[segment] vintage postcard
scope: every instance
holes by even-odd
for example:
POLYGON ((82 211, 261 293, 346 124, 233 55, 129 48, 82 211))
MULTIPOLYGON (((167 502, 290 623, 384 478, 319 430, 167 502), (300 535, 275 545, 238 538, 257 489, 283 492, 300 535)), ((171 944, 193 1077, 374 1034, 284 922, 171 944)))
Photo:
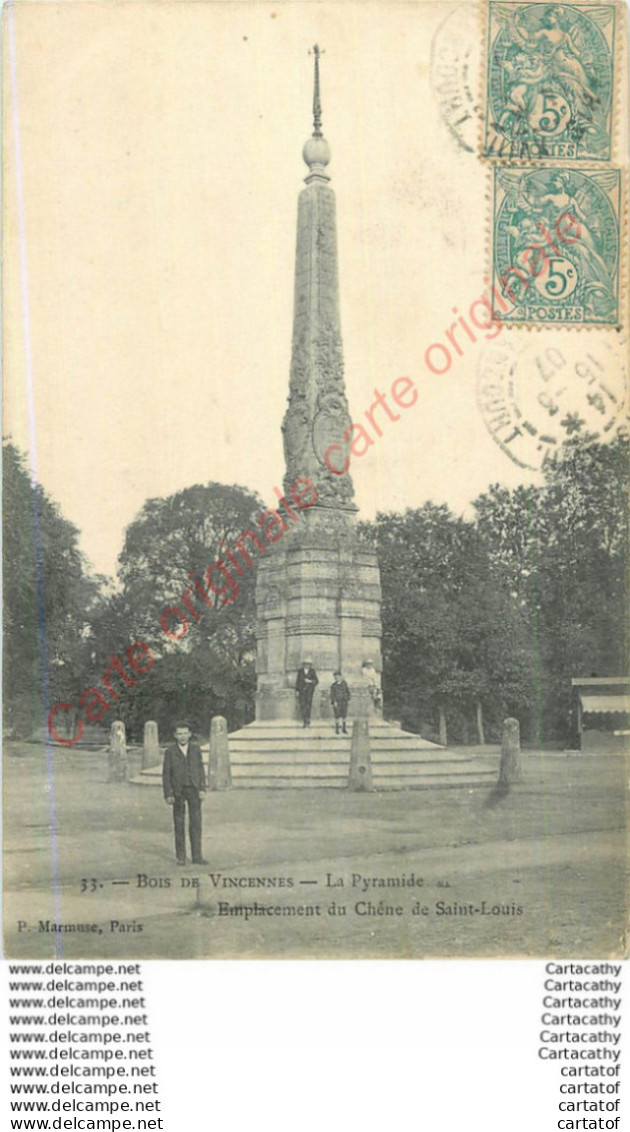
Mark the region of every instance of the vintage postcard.
POLYGON ((615 3, 299 2, 86 2, 10 4, 3 11, 4 258, 4 949, 14 958, 222 958, 621 957, 627 948, 628 550, 627 27, 615 3))

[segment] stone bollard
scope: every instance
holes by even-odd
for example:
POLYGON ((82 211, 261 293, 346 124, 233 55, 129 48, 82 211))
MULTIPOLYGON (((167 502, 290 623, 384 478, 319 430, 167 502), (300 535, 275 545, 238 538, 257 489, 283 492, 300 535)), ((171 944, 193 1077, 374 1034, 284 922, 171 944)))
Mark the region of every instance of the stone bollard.
POLYGON ((114 782, 125 781, 126 771, 127 753, 125 724, 119 720, 113 722, 110 729, 110 740, 108 752, 108 782, 114 782))
POLYGON ((522 782, 523 778, 520 754, 520 729, 518 720, 514 718, 506 718, 503 723, 503 729, 500 766, 499 783, 504 786, 522 782))
POLYGON ((352 727, 351 752, 349 773, 348 788, 357 791, 372 791, 372 773, 370 751, 369 724, 367 719, 354 719, 352 727))
POLYGON ((142 769, 154 767, 160 763, 160 754, 158 732, 158 724, 154 721, 146 721, 144 727, 142 761, 142 769))
POLYGON ((131 781, 141 773, 142 767, 142 748, 132 746, 128 746, 126 753, 126 772, 125 776, 127 781, 131 781))
POLYGON ((448 742, 447 735, 447 724, 445 711, 442 705, 439 708, 439 722, 438 726, 439 730, 439 736, 438 741, 439 745, 446 747, 448 742))
POLYGON ((208 789, 212 791, 219 791, 229 789, 232 784, 229 751, 229 742, 226 719, 221 716, 214 716, 211 722, 210 745, 210 750, 208 770, 208 789))

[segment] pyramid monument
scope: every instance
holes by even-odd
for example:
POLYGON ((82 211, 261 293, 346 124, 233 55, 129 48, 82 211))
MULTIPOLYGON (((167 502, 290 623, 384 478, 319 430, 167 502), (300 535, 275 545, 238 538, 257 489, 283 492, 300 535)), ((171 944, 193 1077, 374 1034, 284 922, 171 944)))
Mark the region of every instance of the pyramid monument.
POLYGON ((316 500, 266 558, 258 561, 256 591, 257 681, 256 720, 298 720, 295 685, 298 668, 307 659, 313 663, 319 678, 313 705, 313 722, 332 717, 329 690, 335 671, 340 670, 350 689, 352 715, 363 717, 379 712, 365 674, 370 671, 373 689, 380 679, 381 663, 380 576, 376 554, 357 534, 353 482, 347 467, 352 424, 345 389, 339 294, 335 197, 327 170, 331 158, 330 147, 322 134, 318 46, 314 48, 313 132, 302 150, 308 171, 298 204, 292 349, 288 404, 282 425, 286 470, 284 478, 285 495, 290 498, 293 485, 306 481, 315 486, 316 500))
MULTIPOLYGON (((376 552, 358 532, 349 450, 352 423, 345 389, 339 294, 335 196, 329 181, 330 146, 323 135, 320 90, 320 48, 314 47, 313 130, 302 151, 308 171, 298 204, 292 348, 288 403, 282 426, 285 460, 284 492, 286 500, 310 483, 314 500, 266 557, 258 559, 256 586, 256 721, 229 735, 232 788, 348 787, 352 736, 335 733, 330 693, 334 673, 340 670, 351 691, 348 719, 368 720, 374 790, 437 785, 478 784, 494 771, 462 754, 456 754, 383 720, 380 691, 381 659, 381 582, 376 552), (314 665, 319 680, 313 701, 311 726, 303 727, 295 688, 298 669, 306 659, 314 665)), ((160 767, 145 769, 135 782, 159 782, 160 767)))

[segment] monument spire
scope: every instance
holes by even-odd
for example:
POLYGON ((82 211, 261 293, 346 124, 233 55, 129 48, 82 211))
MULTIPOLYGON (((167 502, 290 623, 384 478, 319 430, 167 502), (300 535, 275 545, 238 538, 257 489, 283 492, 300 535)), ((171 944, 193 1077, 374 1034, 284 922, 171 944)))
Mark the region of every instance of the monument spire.
MULTIPOLYGON (((256 589, 257 687, 256 720, 294 720, 296 716, 295 684, 300 664, 310 658, 319 674, 319 687, 314 703, 314 719, 331 717, 330 687, 334 672, 341 671, 351 691, 353 715, 364 717, 377 712, 363 671, 369 657, 370 671, 381 672, 381 594, 378 563, 374 549, 365 543, 354 521, 356 513, 349 454, 353 431, 345 390, 339 296, 335 202, 327 169, 332 153, 323 135, 319 68, 321 48, 314 46, 313 131, 302 151, 309 172, 299 196, 295 269, 293 333, 288 404, 282 426, 286 466, 284 482, 286 497, 290 499, 298 481, 308 479, 318 496, 269 555, 258 560, 256 589)), ((297 747, 293 772, 299 773, 297 747)))
POLYGON ((298 477, 307 477, 315 485, 319 506, 354 512, 354 490, 349 470, 349 446, 352 425, 345 390, 339 299, 335 198, 327 171, 331 156, 330 147, 322 132, 322 119, 319 64, 322 51, 316 44, 312 50, 314 60, 313 132, 301 151, 309 171, 299 197, 296 254, 292 354, 288 405, 283 424, 286 467, 285 486, 288 491, 298 477))
POLYGON ((322 113, 320 97, 319 56, 323 53, 316 43, 313 48, 314 62, 314 85, 313 108, 313 137, 321 137, 322 113))

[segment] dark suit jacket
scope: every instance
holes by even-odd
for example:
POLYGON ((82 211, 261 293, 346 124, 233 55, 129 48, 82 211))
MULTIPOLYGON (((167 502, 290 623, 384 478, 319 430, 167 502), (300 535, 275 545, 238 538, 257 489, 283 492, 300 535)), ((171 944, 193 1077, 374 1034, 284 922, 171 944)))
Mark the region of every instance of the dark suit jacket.
MULTIPOLYGON (((172 743, 166 748, 163 766, 163 783, 164 797, 180 797, 186 784, 187 774, 187 759, 182 753, 177 743, 172 743)), ((188 749, 188 761, 192 783, 198 791, 205 792, 206 788, 206 781, 200 746, 191 740, 188 749)))
POLYGON ((342 679, 339 683, 333 682, 330 689, 330 696, 332 704, 338 707, 348 708, 347 707, 351 694, 347 682, 342 679))
POLYGON ((313 667, 310 668, 308 674, 306 673, 304 668, 301 666, 298 671, 296 682, 296 689, 300 694, 311 688, 314 690, 319 681, 316 673, 313 667))

